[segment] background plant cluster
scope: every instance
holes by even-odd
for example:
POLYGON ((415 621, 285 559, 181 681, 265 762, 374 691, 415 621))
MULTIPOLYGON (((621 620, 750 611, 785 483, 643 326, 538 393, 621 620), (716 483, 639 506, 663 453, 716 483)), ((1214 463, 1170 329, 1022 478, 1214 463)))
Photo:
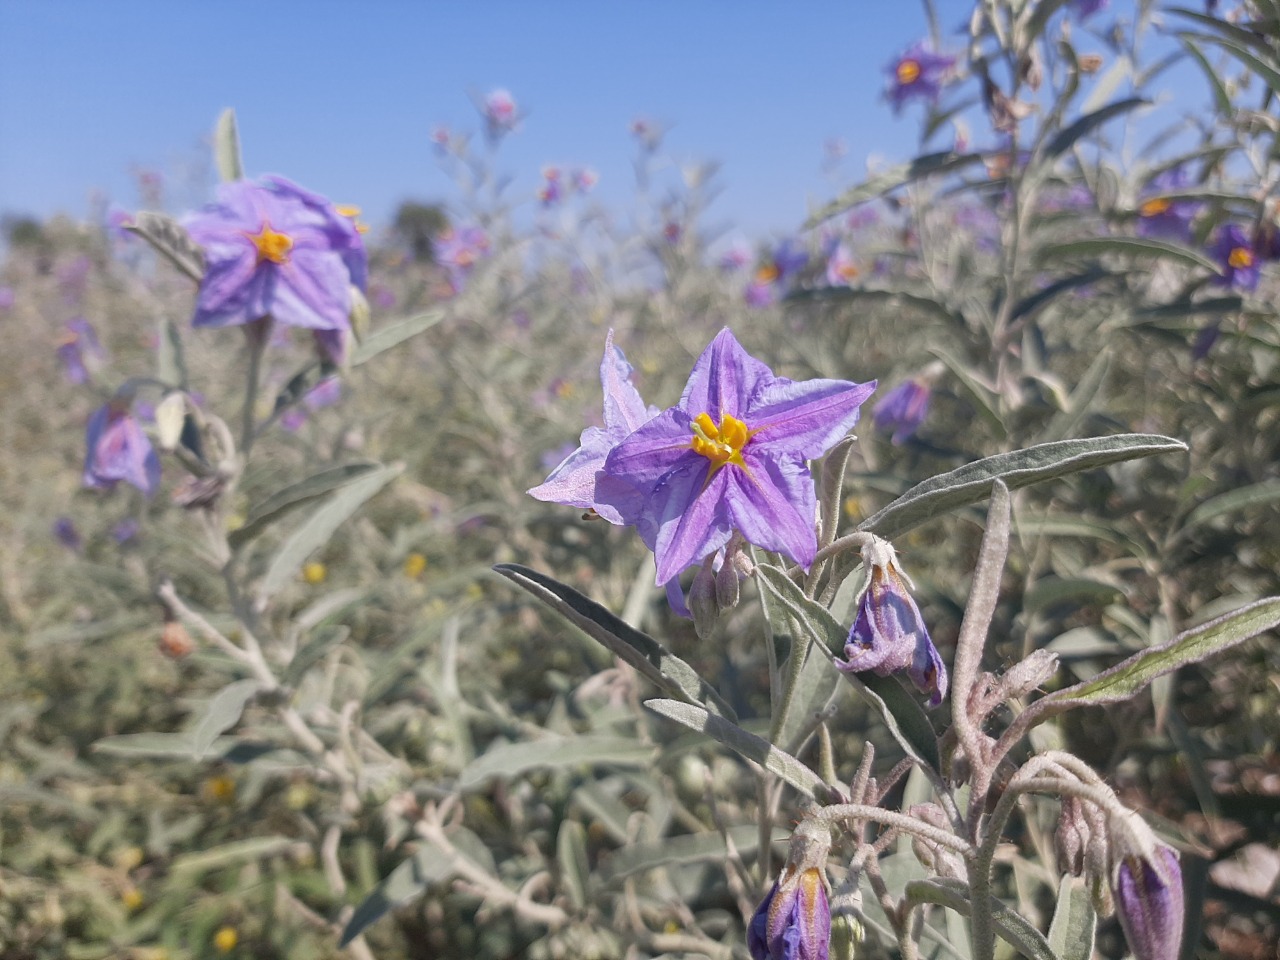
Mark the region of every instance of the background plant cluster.
MULTIPOLYGON (((1213 239, 1236 223, 1262 253, 1275 240, 1280 151, 1280 7, 1271 0, 1185 11, 1122 3, 1085 18, 1071 2, 981 2, 956 44, 957 76, 924 110, 920 156, 853 185, 788 240, 808 257, 771 304, 747 301, 774 244, 733 257, 706 223, 716 179, 711 166, 674 170, 655 129, 637 129, 638 209, 626 216, 596 207, 589 194, 519 199, 502 190, 501 129, 438 140, 439 160, 459 177, 456 202, 405 207, 395 230, 370 234, 370 329, 329 403, 308 341, 282 338, 266 351, 257 416, 274 419, 228 507, 227 531, 246 545, 230 573, 205 551, 194 512, 173 500, 185 471, 168 457, 160 495, 81 490, 86 418, 129 376, 177 377, 228 420, 240 414, 247 349, 239 330, 190 330, 193 284, 133 233, 64 219, 10 224, 0 280, 8 362, 0 368, 0 958, 117 958, 486 957, 745 956, 743 926, 771 877, 752 872, 771 833, 756 823, 769 786, 756 769, 641 708, 652 690, 634 670, 491 573, 498 562, 546 570, 654 637, 714 685, 742 719, 767 716, 768 658, 755 605, 744 602, 701 640, 652 587, 652 560, 633 534, 526 496, 599 416, 598 357, 611 327, 647 403, 672 404, 701 348, 724 325, 781 376, 880 380, 877 398, 913 376, 932 392, 927 418, 897 444, 866 412, 838 508, 850 528, 920 481, 980 458, 1057 440, 1131 432, 1175 436, 1189 451, 1095 469, 1019 492, 989 666, 1047 648, 1063 662, 1055 684, 1071 683, 1209 618, 1280 590, 1279 267, 1263 261, 1256 290, 1224 282, 1213 239), (238 641, 231 581, 273 578, 265 648, 280 689, 235 701, 243 666, 198 635, 175 629, 156 593, 165 582, 215 629, 238 641), (1169 70, 1200 70, 1214 111, 1188 114, 1160 91, 1169 70), (1193 205, 1185 236, 1144 236, 1142 206, 1156 197, 1193 205), (350 776, 335 776, 280 720, 287 702, 350 776), (471 228, 486 241, 460 266, 447 239, 471 228), (826 269, 839 248, 851 266, 826 269)), ((1148 698, 1073 715, 1041 732, 1086 758, 1124 797, 1182 839, 1192 917, 1188 956, 1271 958, 1280 929, 1280 653, 1269 636, 1157 682, 1148 698)), ((963 506, 896 540, 936 643, 949 661, 981 532, 979 511, 963 506)), ((887 763, 901 753, 869 709, 843 690, 824 716, 840 777, 850 779, 869 738, 887 763)), ((1034 920, 1052 907, 1041 836, 1021 837, 1001 895, 1034 920)), ((867 931, 863 956, 893 956, 894 943, 867 931)), ((1123 955, 1115 924, 1102 927, 1099 955, 1123 955)), ((165 207, 153 182, 145 207, 165 207)))

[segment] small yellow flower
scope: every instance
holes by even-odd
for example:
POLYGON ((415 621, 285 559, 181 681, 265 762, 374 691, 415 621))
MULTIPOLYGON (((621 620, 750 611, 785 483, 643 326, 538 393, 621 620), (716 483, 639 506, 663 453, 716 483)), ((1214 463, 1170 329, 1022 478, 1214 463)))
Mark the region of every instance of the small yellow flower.
POLYGON ((229 953, 234 950, 238 943, 238 935, 236 930, 230 926, 223 926, 217 930, 213 938, 213 943, 216 949, 222 953, 229 953))
POLYGON ((137 846, 130 846, 118 850, 114 855, 113 859, 117 868, 124 871, 132 870, 141 864, 145 855, 143 849, 137 846))
POLYGON ((481 600, 484 596, 484 592, 481 586, 476 583, 470 583, 466 589, 466 594, 469 600, 481 600))
POLYGON ((236 785, 233 778, 225 774, 221 774, 207 779, 204 784, 204 791, 207 797, 213 800, 223 802, 229 802, 234 798, 236 791, 236 785))
POLYGON ((416 579, 422 574, 427 565, 427 559, 422 553, 414 552, 406 556, 403 562, 403 572, 405 576, 411 579, 416 579))
POLYGON ((311 585, 318 585, 324 582, 327 576, 327 569, 326 565, 320 562, 310 562, 304 565, 302 573, 304 581, 311 585))
POLYGON ((859 498, 851 495, 845 498, 843 502, 843 509, 846 516, 851 519, 858 519, 862 514, 862 507, 859 498))
POLYGON ((226 519, 226 528, 228 532, 233 532, 243 527, 247 519, 246 515, 241 512, 236 512, 228 515, 226 519))
POLYGON ((144 898, 141 892, 135 886, 130 886, 125 889, 121 895, 121 900, 125 907, 130 911, 137 910, 144 903, 144 898))
POLYGON ((569 399, 574 395, 575 389, 573 384, 568 381, 562 381, 556 385, 556 394, 562 399, 569 399))

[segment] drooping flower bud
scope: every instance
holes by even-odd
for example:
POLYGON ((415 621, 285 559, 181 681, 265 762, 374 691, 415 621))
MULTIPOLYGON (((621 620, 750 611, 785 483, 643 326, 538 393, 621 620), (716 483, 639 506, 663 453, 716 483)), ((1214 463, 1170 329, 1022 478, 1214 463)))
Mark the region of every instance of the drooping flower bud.
POLYGON ((1073 796, 1067 796, 1062 798, 1060 815, 1054 839, 1058 868, 1074 876, 1083 875, 1085 866, 1085 851, 1089 841, 1090 833, 1089 823, 1084 814, 1082 800, 1073 796))
POLYGON ((693 618, 696 632, 699 637, 705 639, 710 636, 718 620, 720 611, 717 599, 717 579, 712 567, 712 561, 709 557, 699 569, 692 582, 687 602, 693 618))
POLYGON ((1177 853, 1170 847, 1159 842, 1140 818, 1135 814, 1127 818, 1113 817, 1109 823, 1113 858, 1111 885, 1118 913, 1135 960, 1165 960, 1179 956, 1184 920, 1183 886, 1177 853))
POLYGON ((806 820, 799 824, 792 838, 788 861, 781 874, 755 913, 748 927, 748 946, 753 960, 828 960, 831 935, 831 915, 825 868, 825 863, 830 844, 830 828, 818 821, 806 820))
POLYGON ((836 666, 847 672, 872 671, 883 677, 905 669, 917 688, 930 695, 929 706, 934 707, 940 704, 947 691, 948 683, 946 668, 931 640, 916 603, 909 593, 910 582, 896 566, 896 555, 891 544, 876 537, 862 549, 863 560, 869 571, 869 582, 860 602, 858 612, 845 647, 846 662, 837 661, 836 666))

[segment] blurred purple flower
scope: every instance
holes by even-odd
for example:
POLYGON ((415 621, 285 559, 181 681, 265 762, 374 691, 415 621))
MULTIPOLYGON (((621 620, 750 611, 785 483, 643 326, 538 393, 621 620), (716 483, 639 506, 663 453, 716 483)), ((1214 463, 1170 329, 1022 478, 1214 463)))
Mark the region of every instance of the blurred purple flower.
POLYGON ((788 864, 754 914, 747 929, 748 949, 753 960, 828 960, 831 932, 830 906, 825 881, 817 867, 799 870, 788 864))
POLYGON ((807 266, 809 258, 807 252, 795 241, 789 238, 779 243, 758 267, 745 292, 745 299, 748 305, 756 307, 771 305, 779 300, 795 276, 807 266))
POLYGON ((717 265, 720 270, 725 273, 735 273, 747 265, 751 258, 751 251, 745 241, 737 240, 718 258, 717 265))
POLYGON ((435 260, 446 272, 451 288, 455 294, 460 292, 479 259, 489 250, 489 240, 485 231, 477 226, 448 228, 433 241, 435 260))
POLYGON ((630 131, 644 149, 651 152, 657 149, 665 132, 659 124, 647 118, 638 117, 633 119, 629 126, 630 131))
POLYGON ((59 267, 55 275, 59 289, 63 296, 65 302, 74 306, 82 300, 87 289, 88 278, 93 265, 92 261, 87 255, 81 254, 59 267))
POLYGON ((599 180, 599 175, 593 168, 586 167, 577 169, 573 172, 572 181, 574 188, 579 192, 585 194, 591 192, 597 184, 599 180))
POLYGON ((516 103, 510 92, 503 88, 498 88, 488 93, 483 101, 482 112, 488 134, 492 139, 497 139, 515 129, 519 119, 516 103))
POLYGON ((749 355, 726 327, 717 335, 697 360, 679 403, 635 429, 609 452, 595 486, 594 500, 615 509, 624 524, 634 526, 655 555, 658 584, 665 584, 726 545, 736 529, 748 543, 781 553, 807 569, 816 553, 816 496, 807 461, 821 456, 847 434, 858 419, 859 407, 876 385, 817 379, 798 383, 774 376, 767 366, 749 355))
POLYGON ((620 348, 615 347, 611 329, 607 335, 600 373, 604 397, 604 427, 588 426, 581 434, 579 447, 566 455, 552 471, 544 483, 527 491, 536 499, 594 511, 612 524, 624 523, 615 507, 596 502, 596 478, 610 451, 622 440, 658 414, 657 407, 646 406, 630 379, 633 369, 620 348))
POLYGON ((1199 362, 1205 359, 1219 340, 1221 333, 1221 319, 1209 323, 1198 331, 1192 343, 1191 357, 1194 362, 1199 362))
POLYGON ((279 421, 282 428, 288 432, 293 433, 297 432, 307 420, 307 415, 306 410, 295 406, 291 408, 281 415, 279 421))
POLYGON ((442 152, 448 151, 451 143, 452 135, 450 129, 444 125, 436 125, 432 130, 430 134, 430 138, 436 149, 442 152))
POLYGON ((119 206, 112 205, 106 214, 105 225, 106 233, 112 240, 121 243, 129 243, 136 239, 134 234, 126 228, 133 223, 133 215, 119 206))
POLYGON ((373 305, 384 310, 393 308, 397 302, 397 298, 394 292, 385 286, 377 285, 372 288, 370 299, 373 305))
POLYGON ((552 166, 545 166, 542 171, 543 183, 538 192, 538 198, 544 207, 554 206, 563 197, 563 190, 561 180, 561 174, 559 168, 552 166))
POLYGON ((1182 939, 1184 920, 1183 886, 1177 853, 1169 847, 1155 841, 1150 855, 1130 854, 1118 858, 1113 870, 1112 886, 1117 912, 1135 960, 1166 960, 1178 957, 1182 939))
POLYGON ((1189 241, 1191 237, 1191 223, 1202 207, 1201 202, 1191 199, 1166 198, 1160 195, 1184 189, 1188 184, 1188 176, 1180 166, 1165 171, 1153 178, 1142 192, 1138 213, 1137 232, 1140 236, 1153 238, 1166 237, 1189 241))
POLYGON ((8 286, 0 286, 0 311, 7 311, 13 307, 16 299, 15 293, 12 287, 8 286))
POLYGON ((899 445, 914 435, 927 416, 931 397, 931 389, 919 379, 910 379, 902 383, 884 395, 874 407, 873 416, 875 427, 882 432, 892 432, 892 444, 899 445))
POLYGON ((82 537, 71 518, 63 516, 56 519, 52 526, 52 532, 55 539, 63 546, 76 552, 82 547, 82 537))
POLYGON ((304 395, 303 402, 309 410, 314 411, 336 404, 341 398, 341 379, 336 376, 330 376, 321 380, 304 395))
POLYGON ((239 181, 219 185, 217 202, 188 217, 185 224, 193 240, 204 249, 207 269, 199 288, 193 325, 200 328, 250 324, 266 318, 284 325, 313 330, 320 348, 340 362, 353 301, 351 286, 364 290, 367 282, 367 257, 358 226, 327 200, 283 178, 270 175, 259 182, 239 181))
POLYGON ((933 52, 925 41, 918 41, 886 68, 890 83, 885 95, 896 113, 900 111, 905 103, 913 99, 926 100, 935 104, 943 86, 951 81, 951 73, 957 61, 954 57, 933 52))
POLYGON ((1073 14, 1082 22, 1086 20, 1107 7, 1109 0, 1069 0, 1069 6, 1073 14))
POLYGON ((1209 251, 1219 264, 1222 274, 1213 281, 1221 285, 1227 285, 1239 290, 1250 292, 1256 289, 1260 274, 1259 258, 1254 250, 1251 239, 1244 229, 1235 224, 1226 224, 1219 228, 1209 251))
POLYGON ((72 384, 79 385, 89 381, 89 371, 86 365, 86 357, 99 361, 105 358, 105 352, 90 323, 85 318, 74 318, 66 324, 65 332, 56 349, 57 356, 62 361, 66 378, 72 384))
POLYGON ((83 485, 96 489, 111 489, 120 481, 128 482, 149 496, 154 493, 160 478, 160 463, 157 455, 138 422, 131 414, 127 403, 114 400, 95 411, 88 421, 86 433, 86 456, 83 474, 83 485))
POLYGON ((896 566, 896 554, 888 541, 876 540, 863 551, 864 563, 870 571, 868 585, 860 601, 858 612, 845 647, 845 661, 836 661, 836 666, 845 672, 856 673, 870 670, 880 676, 886 676, 905 669, 913 683, 920 691, 930 695, 929 706, 939 706, 947 691, 948 678, 945 666, 932 642, 919 610, 909 591, 910 583, 896 566))
POLYGON ((851 286, 861 277, 861 270, 848 245, 844 243, 837 243, 828 258, 826 268, 826 281, 829 286, 851 286))
POLYGON ((113 526, 111 533, 112 538, 119 544, 123 545, 134 539, 138 534, 140 527, 139 522, 134 518, 130 517, 122 520, 113 526))

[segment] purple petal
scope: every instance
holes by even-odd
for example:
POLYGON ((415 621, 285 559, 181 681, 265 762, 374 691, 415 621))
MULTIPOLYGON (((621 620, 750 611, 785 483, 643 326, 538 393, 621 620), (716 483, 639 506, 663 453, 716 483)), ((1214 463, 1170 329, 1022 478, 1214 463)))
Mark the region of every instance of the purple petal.
POLYGON ((768 367, 748 354, 728 328, 724 328, 705 349, 695 364, 679 406, 692 417, 707 411, 718 424, 726 414, 741 419, 751 398, 761 387, 774 379, 768 367))
POLYGON ((752 448, 761 447, 772 455, 793 454, 810 460, 820 457, 849 432, 859 419, 859 407, 876 388, 876 381, 860 384, 837 380, 816 379, 799 383, 777 378, 761 392, 746 415, 748 426, 753 432, 752 448))
POLYGON ((748 456, 746 471, 732 466, 721 468, 720 473, 728 475, 727 501, 730 521, 748 542, 767 550, 781 553, 808 570, 817 549, 815 528, 816 498, 810 472, 802 461, 792 458, 779 460, 748 456))

